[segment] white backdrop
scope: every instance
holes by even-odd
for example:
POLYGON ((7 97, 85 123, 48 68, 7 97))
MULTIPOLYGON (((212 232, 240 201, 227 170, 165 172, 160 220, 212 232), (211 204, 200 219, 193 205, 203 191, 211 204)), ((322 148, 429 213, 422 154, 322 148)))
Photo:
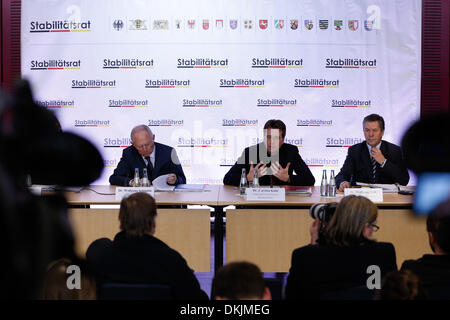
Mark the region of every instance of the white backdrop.
POLYGON ((386 120, 385 139, 399 145, 403 133, 420 114, 421 0, 246 0, 190 0, 161 0, 155 1, 125 0, 68 1, 64 0, 22 0, 22 75, 31 81, 37 101, 56 112, 64 130, 75 132, 92 141, 102 152, 106 167, 97 184, 105 184, 120 159, 123 148, 130 144, 129 134, 132 127, 138 124, 148 124, 156 136, 156 140, 176 148, 189 183, 221 184, 223 176, 245 148, 261 139, 263 125, 270 118, 282 119, 287 125, 286 141, 298 146, 302 157, 310 167, 319 184, 322 169, 339 171, 347 152, 347 147, 364 139, 362 128, 362 118, 371 113, 381 114, 386 120))

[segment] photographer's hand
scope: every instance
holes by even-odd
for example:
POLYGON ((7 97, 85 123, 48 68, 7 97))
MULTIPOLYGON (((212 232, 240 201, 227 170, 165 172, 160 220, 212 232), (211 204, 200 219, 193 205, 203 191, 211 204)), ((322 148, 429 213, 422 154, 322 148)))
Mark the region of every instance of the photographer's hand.
POLYGON ((321 226, 321 222, 319 219, 315 219, 310 228, 311 242, 312 245, 317 244, 317 242, 319 238, 319 234, 321 226))

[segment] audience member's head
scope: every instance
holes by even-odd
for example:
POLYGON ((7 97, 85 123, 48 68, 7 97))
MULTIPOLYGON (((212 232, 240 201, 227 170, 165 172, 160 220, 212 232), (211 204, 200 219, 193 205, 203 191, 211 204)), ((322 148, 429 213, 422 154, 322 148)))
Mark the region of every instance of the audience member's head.
POLYGON ((382 287, 379 293, 374 299, 381 300, 422 300, 427 298, 425 289, 420 279, 412 272, 408 270, 403 271, 394 271, 387 274, 383 280, 382 287))
POLYGON ((44 282, 42 299, 47 300, 96 300, 96 284, 94 276, 89 271, 86 265, 83 261, 72 262, 70 259, 62 258, 51 263, 48 267, 47 273, 44 282), (78 270, 79 272, 79 279, 76 279, 77 275, 78 270), (71 266, 76 266, 73 269, 69 268, 71 266))
POLYGON ((324 231, 323 237, 325 244, 338 246, 341 247, 346 247, 359 244, 365 238, 370 239, 374 231, 378 230, 376 223, 378 212, 378 210, 374 203, 365 197, 350 195, 343 198, 338 205, 330 221, 324 231))
POLYGON ((439 205, 428 215, 427 220, 427 230, 429 238, 430 245, 434 253, 439 255, 450 254, 450 198, 439 205))
POLYGON ((264 126, 264 141, 267 149, 269 153, 274 154, 278 153, 280 147, 283 145, 286 133, 286 126, 282 120, 271 119, 266 122, 264 126))
POLYGON ((213 280, 211 298, 218 300, 270 300, 271 298, 270 290, 266 286, 260 269, 254 264, 247 262, 232 262, 222 267, 217 271, 213 280))
POLYGON ((450 118, 450 112, 428 115, 424 115, 407 130, 403 136, 401 144, 407 168, 418 174, 425 172, 446 172, 450 171, 450 146, 447 129, 450 118))
POLYGON ((119 214, 120 226, 121 231, 125 232, 127 236, 140 238, 147 234, 149 235, 153 235, 155 231, 155 220, 157 215, 156 204, 154 198, 148 194, 139 192, 140 193, 135 193, 123 199, 121 202, 119 214))

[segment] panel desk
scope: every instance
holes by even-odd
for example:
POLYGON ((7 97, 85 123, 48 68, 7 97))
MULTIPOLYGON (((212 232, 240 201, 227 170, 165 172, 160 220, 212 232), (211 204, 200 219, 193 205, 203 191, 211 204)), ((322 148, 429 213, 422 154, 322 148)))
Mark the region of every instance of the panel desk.
MULTIPOLYGON (((197 272, 210 272, 210 244, 210 209, 158 208, 157 224, 155 236, 179 252, 186 259, 189 266, 197 272)), ((92 209, 91 205, 116 205, 120 204, 115 199, 115 186, 91 186, 78 193, 74 192, 66 192, 65 195, 70 207, 69 212, 69 218, 74 232, 76 251, 80 256, 85 256, 86 250, 91 242, 99 238, 104 237, 112 239, 119 230, 118 209, 92 209)), ((208 205, 213 206, 217 204, 219 186, 205 186, 205 190, 201 192, 155 192, 155 199, 158 206, 201 205, 208 205)))
MULTIPOLYGON (((292 251, 296 248, 309 244, 310 240, 309 229, 313 221, 309 214, 309 209, 313 203, 339 202, 344 194, 339 194, 333 198, 320 196, 320 187, 315 187, 311 197, 287 195, 285 202, 249 202, 239 195, 239 189, 228 186, 220 186, 218 205, 222 206, 235 205, 236 209, 226 211, 226 262, 241 260, 251 261, 257 264, 263 272, 289 272, 292 251)), ((397 262, 399 269, 404 259, 416 259, 427 253, 431 253, 428 243, 425 218, 416 218, 412 212, 412 206, 413 196, 401 195, 394 193, 384 193, 382 203, 376 203, 379 209, 377 223, 381 229, 373 235, 379 241, 390 242, 394 244, 397 256, 397 262)))

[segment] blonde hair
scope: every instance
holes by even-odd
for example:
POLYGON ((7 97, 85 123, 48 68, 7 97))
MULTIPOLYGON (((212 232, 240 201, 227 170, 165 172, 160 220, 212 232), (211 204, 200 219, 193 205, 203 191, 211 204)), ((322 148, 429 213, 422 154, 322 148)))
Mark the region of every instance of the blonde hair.
POLYGON ((343 198, 338 205, 329 223, 325 228, 324 235, 325 244, 341 247, 346 247, 359 244, 363 241, 363 231, 365 226, 376 221, 378 213, 378 209, 373 202, 366 198, 361 196, 350 195, 343 198))

